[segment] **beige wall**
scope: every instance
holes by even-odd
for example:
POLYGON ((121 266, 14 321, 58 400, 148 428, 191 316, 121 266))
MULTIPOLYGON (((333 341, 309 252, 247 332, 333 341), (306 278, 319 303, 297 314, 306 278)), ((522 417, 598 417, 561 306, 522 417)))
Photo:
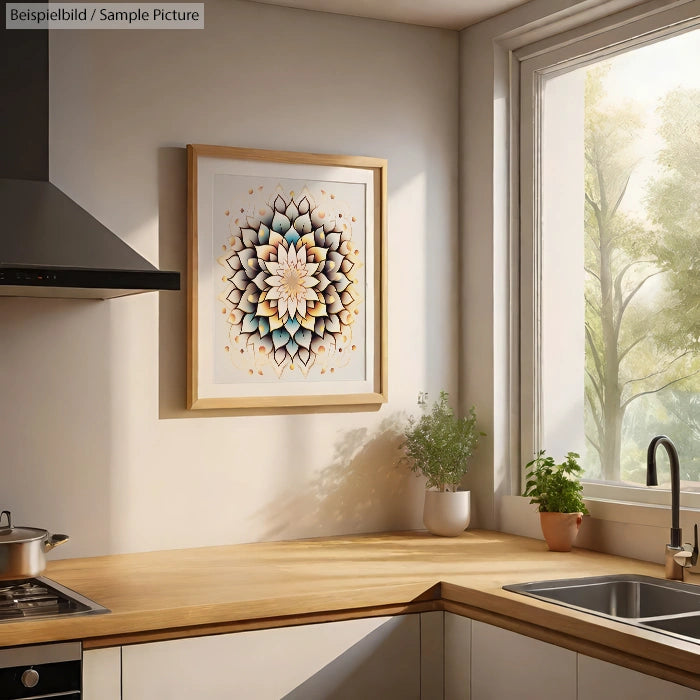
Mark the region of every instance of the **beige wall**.
POLYGON ((418 390, 457 392, 458 320, 456 247, 457 243, 458 35, 454 32, 224 0, 207 2, 204 31, 54 31, 50 39, 51 93, 51 180, 155 264, 185 272, 186 143, 204 143, 377 156, 389 161, 389 403, 379 410, 245 415, 228 412, 185 412, 185 293, 150 294, 103 302, 0 298, 0 363, 3 469, 2 507, 13 510, 17 522, 69 533, 71 541, 51 556, 73 556, 415 527, 421 527, 422 483, 397 465, 397 426, 407 412, 414 412, 418 390))

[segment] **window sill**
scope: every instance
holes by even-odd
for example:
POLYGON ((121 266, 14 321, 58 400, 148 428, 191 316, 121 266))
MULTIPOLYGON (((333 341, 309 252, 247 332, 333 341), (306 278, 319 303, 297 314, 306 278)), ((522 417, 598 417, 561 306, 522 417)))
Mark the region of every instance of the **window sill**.
MULTIPOLYGON (((668 541, 671 523, 670 506, 640 504, 596 498, 584 498, 585 503, 590 513, 584 520, 575 546, 657 563, 663 563, 665 545, 668 541)), ((501 499, 499 514, 500 529, 504 532, 543 540, 536 506, 529 503, 529 499, 521 496, 505 496, 501 499)), ((693 525, 700 522, 700 510, 681 507, 680 524, 686 534, 684 541, 689 540, 693 525)))
MULTIPOLYGON (((592 517, 603 520, 622 523, 658 527, 670 528, 671 522, 670 505, 647 504, 601 498, 588 498, 583 499, 592 517)), ((682 506, 680 510, 681 527, 689 528, 696 522, 700 522, 700 510, 682 506)))

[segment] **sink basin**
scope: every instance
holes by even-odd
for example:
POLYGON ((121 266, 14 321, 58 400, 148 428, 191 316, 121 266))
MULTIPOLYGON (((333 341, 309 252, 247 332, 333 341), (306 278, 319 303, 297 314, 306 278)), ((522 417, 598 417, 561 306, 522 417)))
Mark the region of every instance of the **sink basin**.
POLYGON ((556 604, 671 635, 695 642, 700 644, 700 587, 686 583, 637 575, 616 575, 542 581, 503 586, 504 589, 556 604))
POLYGON ((642 618, 663 616, 694 612, 700 613, 700 588, 689 584, 635 575, 615 575, 608 576, 558 580, 504 586, 505 589, 574 608, 614 618, 642 618))
POLYGON ((689 615, 691 616, 674 617, 663 619, 645 621, 644 626, 650 627, 660 631, 668 632, 680 636, 693 639, 700 642, 700 615, 689 615))

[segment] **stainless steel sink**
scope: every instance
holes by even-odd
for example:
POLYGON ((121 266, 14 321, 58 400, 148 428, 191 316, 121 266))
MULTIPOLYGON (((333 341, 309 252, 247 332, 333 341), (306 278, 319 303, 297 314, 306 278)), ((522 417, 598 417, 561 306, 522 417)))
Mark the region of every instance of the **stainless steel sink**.
POLYGON ((608 576, 546 581, 504 586, 505 589, 581 610, 614 618, 642 618, 664 616, 693 612, 700 613, 700 588, 690 584, 636 575, 614 575, 608 576))
POLYGON ((644 623, 645 626, 687 638, 690 638, 700 643, 700 616, 696 615, 687 615, 655 620, 649 620, 644 623))
POLYGON ((620 575, 541 581, 503 586, 504 589, 556 604, 671 635, 695 642, 700 644, 700 587, 690 584, 644 576, 624 574, 620 575))

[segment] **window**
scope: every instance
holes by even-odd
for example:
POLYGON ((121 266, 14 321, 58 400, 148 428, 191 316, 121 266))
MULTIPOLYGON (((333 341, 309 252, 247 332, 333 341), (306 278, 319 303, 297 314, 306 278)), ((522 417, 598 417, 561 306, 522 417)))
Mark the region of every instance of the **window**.
POLYGON ((700 72, 700 25, 697 2, 620 27, 530 57, 522 50, 520 91, 521 275, 521 431, 523 464, 541 447, 558 459, 569 451, 579 452, 586 473, 586 495, 635 501, 657 501, 666 497, 645 487, 647 445, 654 434, 668 434, 679 449, 685 504, 700 505, 700 72))

